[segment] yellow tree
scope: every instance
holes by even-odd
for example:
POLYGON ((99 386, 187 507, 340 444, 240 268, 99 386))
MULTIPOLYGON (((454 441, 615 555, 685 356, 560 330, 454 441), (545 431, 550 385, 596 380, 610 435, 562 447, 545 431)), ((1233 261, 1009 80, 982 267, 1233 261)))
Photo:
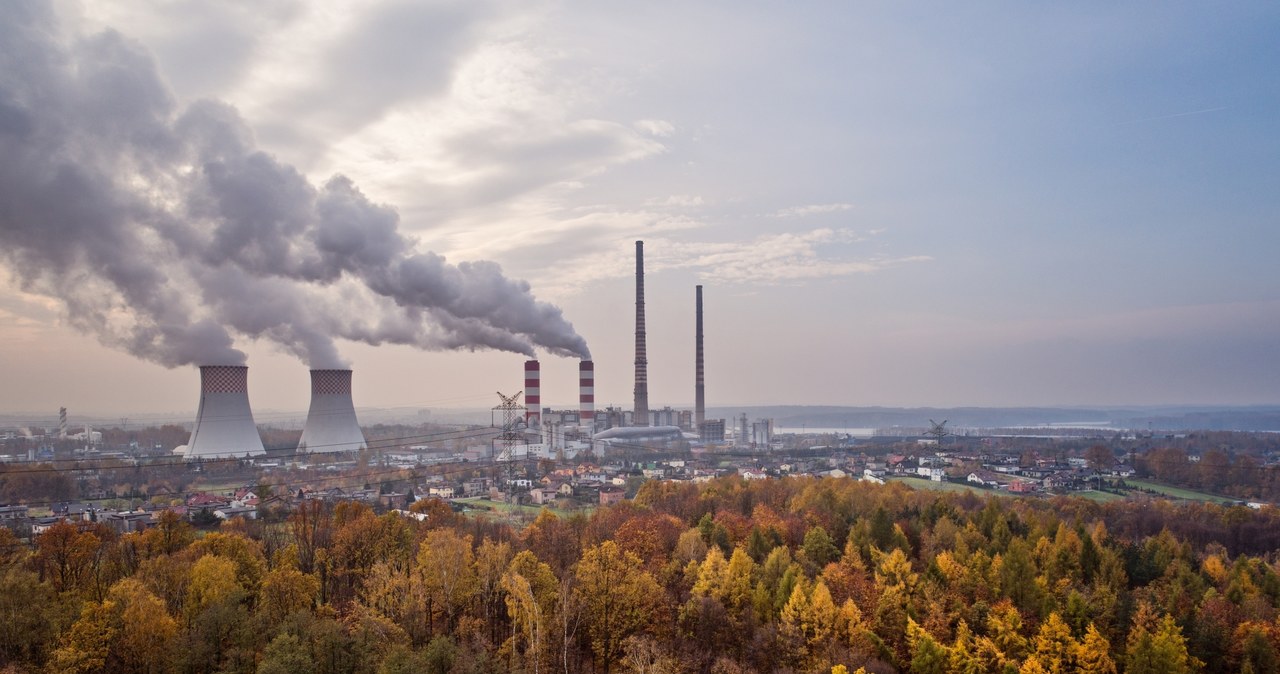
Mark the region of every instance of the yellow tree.
POLYGON ((909 645, 906 639, 908 617, 911 612, 919 578, 902 549, 895 547, 890 553, 882 553, 873 549, 873 556, 878 558, 875 573, 875 581, 879 596, 874 620, 876 633, 891 647, 898 659, 905 662, 911 658, 909 645))
POLYGON ((236 577, 236 565, 232 561, 216 555, 207 555, 202 557, 193 565, 186 595, 185 612, 189 622, 207 608, 216 604, 237 602, 244 597, 244 591, 236 577))
POLYGON ((277 624, 287 616, 295 612, 310 609, 319 591, 319 581, 315 576, 303 573, 291 565, 281 565, 266 574, 259 587, 256 609, 258 614, 267 620, 269 624, 277 624))
POLYGON ((1034 650, 1028 660, 1035 660, 1043 670, 1049 674, 1065 674, 1071 670, 1072 659, 1079 646, 1072 636, 1069 628, 1057 612, 1052 612, 1040 628, 1034 640, 1034 650))
POLYGON ((110 590, 108 603, 113 603, 118 614, 116 631, 117 637, 113 645, 126 671, 148 674, 165 671, 170 657, 169 653, 177 633, 177 623, 167 612, 164 602, 152 593, 139 581, 131 578, 120 581, 110 590))
POLYGON ((549 639, 554 616, 559 584, 548 565, 538 560, 531 551, 521 551, 513 560, 501 580, 508 612, 514 629, 511 646, 512 656, 523 650, 526 669, 537 673, 550 660, 549 639))
POLYGON ((212 554, 235 563, 235 575, 244 590, 251 595, 256 594, 259 583, 266 570, 266 560, 260 543, 241 535, 213 531, 191 545, 190 549, 193 554, 212 554))
POLYGON ((981 674, 985 670, 977 654, 971 630, 963 619, 958 622, 955 631, 955 639, 949 651, 950 655, 948 672, 954 674, 981 674))
POLYGON ((802 626, 805 635, 811 649, 817 650, 828 646, 835 635, 839 612, 826 585, 819 579, 814 585, 810 595, 807 610, 803 615, 802 626))
POLYGON ((477 573, 478 595, 488 632, 488 639, 494 643, 499 642, 501 616, 504 612, 502 580, 513 557, 511 545, 506 542, 496 542, 486 538, 477 547, 475 564, 477 573))
POLYGON ((987 634, 994 645, 1004 657, 1015 660, 1023 658, 1027 651, 1027 640, 1021 634, 1022 624, 1021 615, 1011 602, 1004 600, 992 607, 987 619, 987 634))
POLYGON ((585 550, 575 572, 578 583, 576 593, 581 601, 584 619, 593 649, 606 673, 621 654, 621 647, 626 638, 640 631, 658 616, 654 615, 661 595, 661 588, 649 573, 643 570, 640 560, 633 554, 622 551, 611 540, 585 550))
POLYGON ((1131 630, 1126 651, 1126 674, 1187 674, 1197 671, 1202 663, 1189 655, 1186 645, 1186 640, 1173 617, 1166 615, 1156 623, 1154 632, 1140 621, 1143 612, 1140 608, 1139 615, 1134 617, 1135 627, 1131 630))
POLYGON ((727 607, 740 610, 750 606, 752 595, 752 578, 756 570, 756 565, 754 561, 741 546, 734 550, 728 564, 723 590, 725 595, 724 600, 727 607))
POLYGON ((452 631, 462 610, 474 595, 477 584, 470 536, 462 537, 450 529, 431 530, 421 544, 417 557, 416 571, 422 583, 428 605, 429 630, 433 635, 436 631, 435 613, 439 612, 443 620, 443 627, 446 632, 452 631))
POLYGON ((1074 659, 1078 671, 1083 673, 1104 674, 1116 674, 1117 667, 1110 655, 1110 644, 1094 624, 1090 623, 1084 637, 1075 649, 1074 659))
POLYGON ((112 614, 115 609, 114 603, 109 600, 101 603, 91 602, 85 606, 79 618, 63 636, 48 665, 48 671, 52 674, 91 674, 106 670, 110 656, 111 644, 116 637, 116 629, 113 625, 112 614))
POLYGON ((728 565, 723 553, 718 547, 712 546, 699 566, 697 578, 691 591, 694 597, 709 597, 720 601, 724 603, 727 593, 725 586, 727 575, 728 565))
POLYGON ((921 627, 913 619, 907 618, 907 643, 911 653, 910 665, 909 669, 914 674, 946 674, 950 661, 950 654, 948 649, 937 641, 934 637, 921 627))
POLYGON ((42 579, 51 583, 56 591, 60 592, 78 589, 89 579, 101 542, 94 534, 80 531, 76 525, 63 521, 55 524, 36 538, 36 563, 42 579))
POLYGON ((846 599, 840 607, 837 616, 837 633, 846 645, 856 653, 873 654, 876 639, 857 604, 851 599, 846 599))
POLYGON ((377 562, 365 576, 359 597, 360 602, 371 610, 396 622, 407 632, 413 645, 426 643, 430 635, 428 598, 422 578, 409 567, 386 562, 377 562))
POLYGON ((802 623, 809 606, 810 596, 810 589, 807 579, 802 576, 793 586, 789 598, 781 610, 779 616, 784 628, 789 628, 797 634, 801 634, 803 630, 802 623))

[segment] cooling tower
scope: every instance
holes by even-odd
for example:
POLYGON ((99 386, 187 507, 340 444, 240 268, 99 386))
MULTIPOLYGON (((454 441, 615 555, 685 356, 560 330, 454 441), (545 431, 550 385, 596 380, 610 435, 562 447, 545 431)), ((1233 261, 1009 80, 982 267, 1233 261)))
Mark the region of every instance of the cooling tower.
POLYGON ((580 402, 579 425, 585 427, 594 427, 594 368, 593 361, 584 360, 579 363, 579 398, 580 402))
POLYGON ((323 453, 358 451, 367 446, 355 414, 352 393, 352 371, 343 369, 311 369, 311 401, 307 420, 298 445, 298 452, 323 453))
POLYGON ((527 360, 524 365, 524 376, 526 415, 526 427, 530 429, 540 428, 540 364, 538 360, 527 360))
POLYGON ((188 459, 258 455, 266 454, 253 419, 247 393, 247 366, 200 366, 201 378, 201 395, 198 414, 185 454, 188 459))
POLYGON ((647 369, 644 290, 643 241, 636 241, 636 315, 635 338, 635 378, 634 401, 633 426, 650 426, 650 421, 647 388, 647 369))
POLYGON ((703 315, 702 286, 696 285, 696 309, 695 352, 695 428, 699 427, 705 420, 705 388, 704 384, 703 315))

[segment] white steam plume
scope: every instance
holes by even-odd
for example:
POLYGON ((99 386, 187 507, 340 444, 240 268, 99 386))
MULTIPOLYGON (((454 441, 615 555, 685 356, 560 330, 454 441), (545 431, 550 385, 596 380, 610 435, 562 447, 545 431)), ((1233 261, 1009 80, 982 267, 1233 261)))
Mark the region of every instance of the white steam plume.
POLYGON ((103 343, 162 364, 242 364, 245 355, 233 347, 234 335, 271 340, 314 367, 343 367, 333 338, 412 345, 424 349, 499 349, 532 355, 536 347, 561 355, 589 357, 586 344, 555 306, 536 300, 525 282, 508 279, 494 262, 450 263, 436 253, 416 251, 413 241, 400 233, 395 210, 369 201, 346 177, 337 176, 317 188, 298 171, 256 148, 246 125, 230 105, 205 100, 180 110, 146 52, 114 31, 88 36, 64 35, 47 3, 22 0, 10 4, 0 25, 0 217, 0 262, 10 267, 23 290, 60 299, 70 324, 96 335, 103 343))

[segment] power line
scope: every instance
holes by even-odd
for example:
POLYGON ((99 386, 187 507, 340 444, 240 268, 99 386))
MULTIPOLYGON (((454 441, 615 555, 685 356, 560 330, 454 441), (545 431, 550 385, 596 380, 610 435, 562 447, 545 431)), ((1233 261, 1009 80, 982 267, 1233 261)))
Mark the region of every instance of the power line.
MULTIPOLYGON (((242 456, 218 457, 209 458, 175 459, 164 457, 153 460, 122 465, 59 467, 37 467, 25 469, 14 469, 31 463, 15 464, 0 464, 0 476, 8 475, 115 470, 141 469, 150 467, 191 466, 280 458, 295 458, 301 456, 311 456, 317 452, 300 453, 295 450, 291 453, 272 456, 259 455, 247 458, 242 456)), ((484 427, 467 431, 449 431, 430 434, 384 438, 374 442, 391 443, 383 446, 376 446, 372 443, 368 443, 368 450, 381 450, 392 449, 402 442, 416 440, 462 440, 494 434, 495 429, 484 427)), ((35 462, 36 467, 48 463, 83 463, 97 461, 117 461, 121 459, 107 457, 95 459, 57 459, 35 462)), ((309 448, 344 445, 348 443, 309 444, 309 448)))

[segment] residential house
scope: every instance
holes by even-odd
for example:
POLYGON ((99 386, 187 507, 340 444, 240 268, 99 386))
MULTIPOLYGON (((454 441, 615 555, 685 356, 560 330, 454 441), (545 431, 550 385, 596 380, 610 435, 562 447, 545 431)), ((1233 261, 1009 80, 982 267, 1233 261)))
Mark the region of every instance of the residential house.
POLYGON ((218 508, 213 511, 216 518, 224 520, 229 520, 239 516, 250 520, 257 519, 257 509, 252 507, 238 506, 228 506, 226 507, 218 508))
POLYGON ((24 505, 5 505, 0 507, 0 521, 4 521, 26 519, 28 516, 28 506, 24 505))
POLYGON ((984 487, 996 489, 1003 489, 1008 487, 1016 479, 1005 474, 983 469, 970 472, 966 478, 967 482, 975 484, 984 487))
POLYGON ((620 502, 625 499, 625 490, 621 488, 613 486, 602 486, 599 490, 599 504, 602 506, 609 506, 620 502))
POLYGON ((917 468, 917 474, 932 481, 939 482, 943 481, 945 474, 945 469, 941 467, 930 465, 922 465, 917 468))
POLYGON ((530 495, 532 502, 537 505, 545 505, 554 503, 559 494, 558 490, 547 487, 540 487, 531 490, 530 495))
POLYGON ((1008 486, 1008 490, 1012 493, 1031 493, 1036 491, 1038 483, 1030 480, 1016 480, 1008 486))

